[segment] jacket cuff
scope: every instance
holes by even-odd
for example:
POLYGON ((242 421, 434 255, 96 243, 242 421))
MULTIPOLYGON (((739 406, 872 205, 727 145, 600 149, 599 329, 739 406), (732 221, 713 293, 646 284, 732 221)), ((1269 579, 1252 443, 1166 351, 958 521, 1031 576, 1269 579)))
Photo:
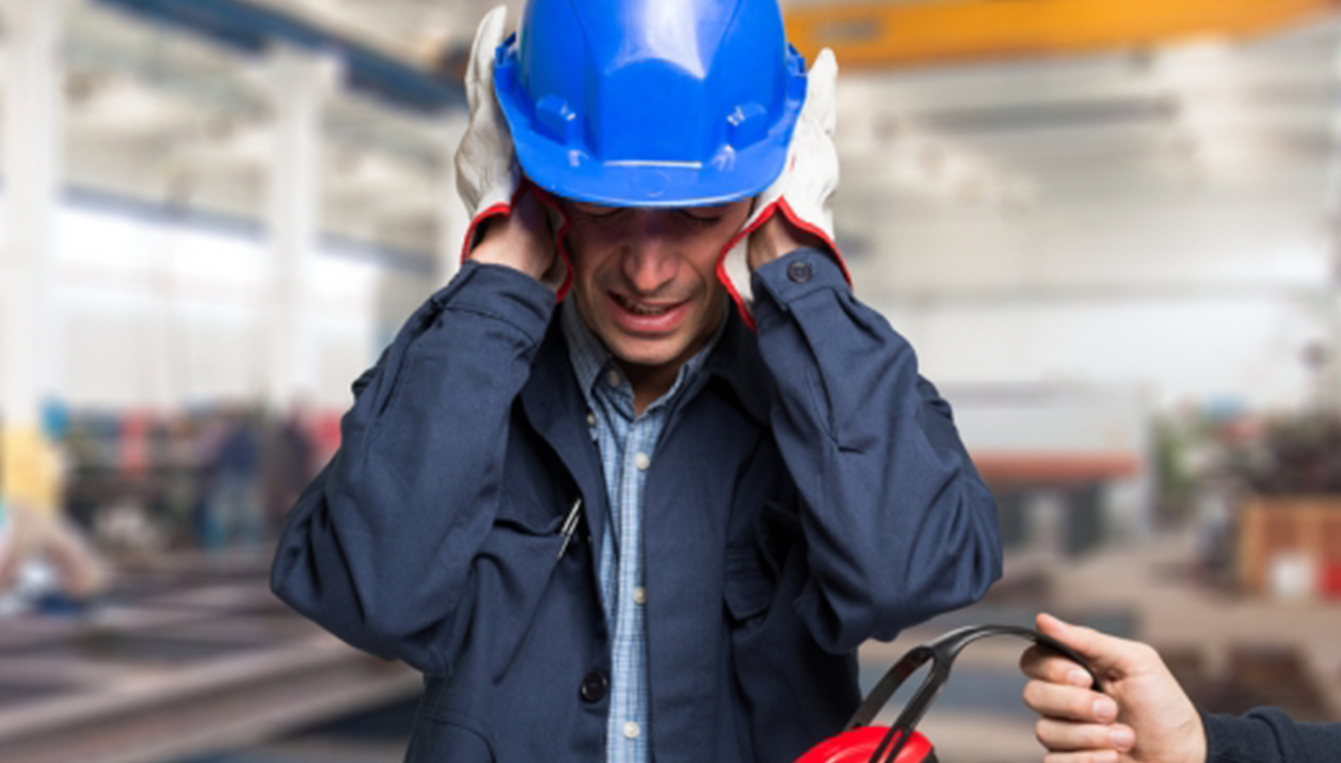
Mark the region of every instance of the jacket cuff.
POLYGON ((466 261, 450 287, 441 291, 444 309, 470 312, 504 321, 516 328, 536 343, 543 340, 556 303, 554 291, 529 275, 504 265, 466 261))
POLYGON ((756 296, 767 293, 781 310, 787 310, 792 303, 818 291, 829 290, 844 293, 849 292, 850 288, 841 267, 827 251, 802 247, 756 269, 753 276, 753 290, 756 296))
POLYGON ((1207 744, 1207 763, 1257 763, 1275 760, 1303 760, 1290 754, 1299 752, 1291 749, 1288 727, 1293 725, 1281 711, 1268 708, 1259 708, 1241 717, 1201 713, 1207 744), (1286 728, 1281 728, 1283 719, 1286 728))

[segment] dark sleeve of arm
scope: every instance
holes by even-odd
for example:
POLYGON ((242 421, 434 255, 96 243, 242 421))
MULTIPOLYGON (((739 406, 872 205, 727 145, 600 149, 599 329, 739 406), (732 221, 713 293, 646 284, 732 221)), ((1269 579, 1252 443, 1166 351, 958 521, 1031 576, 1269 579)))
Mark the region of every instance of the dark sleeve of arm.
POLYGON ((832 258, 822 252, 802 248, 758 269, 753 277, 760 350, 778 385, 780 402, 772 413, 774 435, 804 501, 802 523, 809 548, 811 581, 796 607, 821 645, 834 652, 849 650, 867 638, 893 639, 901 629, 977 600, 1001 574, 1001 548, 995 504, 960 442, 948 405, 919 373, 914 349, 879 314, 857 301, 832 258))
POLYGON ((1257 708, 1241 717, 1222 715, 1202 715, 1207 737, 1207 763, 1319 763, 1336 760, 1341 754, 1341 723, 1295 723, 1281 710, 1274 708, 1257 708))
POLYGON ((355 403, 341 420, 342 445, 332 461, 305 490, 285 522, 271 572, 271 587, 283 601, 352 645, 386 658, 398 658, 428 674, 448 673, 460 635, 454 624, 468 620, 470 566, 496 515, 510 406, 526 379, 553 309, 554 293, 530 277, 501 266, 467 263, 457 277, 412 316, 377 364, 354 383, 355 403))

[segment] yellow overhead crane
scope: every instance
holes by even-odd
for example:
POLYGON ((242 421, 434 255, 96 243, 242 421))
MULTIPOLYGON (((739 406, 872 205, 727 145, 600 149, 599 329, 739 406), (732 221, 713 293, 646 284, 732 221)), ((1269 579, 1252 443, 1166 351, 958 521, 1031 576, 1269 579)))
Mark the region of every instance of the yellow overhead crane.
POLYGON ((846 68, 874 68, 1015 57, 1072 55, 1151 46, 1199 36, 1251 37, 1322 17, 1341 8, 1341 0, 916 0, 912 2, 863 1, 793 5, 785 11, 789 38, 810 61, 822 47, 831 47, 846 68))

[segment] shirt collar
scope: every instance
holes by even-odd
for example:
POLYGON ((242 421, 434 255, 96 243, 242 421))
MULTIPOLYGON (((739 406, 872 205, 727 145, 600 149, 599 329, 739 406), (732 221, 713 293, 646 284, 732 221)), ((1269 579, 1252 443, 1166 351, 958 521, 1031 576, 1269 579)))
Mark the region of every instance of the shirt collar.
MULTIPOLYGON (((603 343, 587 326, 581 317, 574 299, 571 295, 560 305, 560 322, 569 351, 569 358, 581 390, 591 406, 595 390, 609 388, 598 384, 604 371, 612 365, 613 357, 603 343)), ((729 315, 725 315, 706 344, 678 370, 675 381, 670 390, 650 406, 649 409, 673 398, 700 369, 719 343, 729 322, 729 315)), ((729 311, 732 304, 728 301, 725 309, 729 311)))

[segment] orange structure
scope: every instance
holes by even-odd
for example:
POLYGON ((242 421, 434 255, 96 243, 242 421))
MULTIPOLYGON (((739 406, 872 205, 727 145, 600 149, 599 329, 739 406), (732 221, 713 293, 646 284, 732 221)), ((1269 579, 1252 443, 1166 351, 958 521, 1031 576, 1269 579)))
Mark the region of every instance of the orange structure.
POLYGON ((791 6, 785 15, 789 37, 809 61, 823 47, 833 48, 844 68, 882 67, 1010 57, 1068 55, 1145 47, 1200 36, 1251 37, 1315 19, 1338 9, 1339 0, 926 0, 904 4, 869 1, 791 6))

